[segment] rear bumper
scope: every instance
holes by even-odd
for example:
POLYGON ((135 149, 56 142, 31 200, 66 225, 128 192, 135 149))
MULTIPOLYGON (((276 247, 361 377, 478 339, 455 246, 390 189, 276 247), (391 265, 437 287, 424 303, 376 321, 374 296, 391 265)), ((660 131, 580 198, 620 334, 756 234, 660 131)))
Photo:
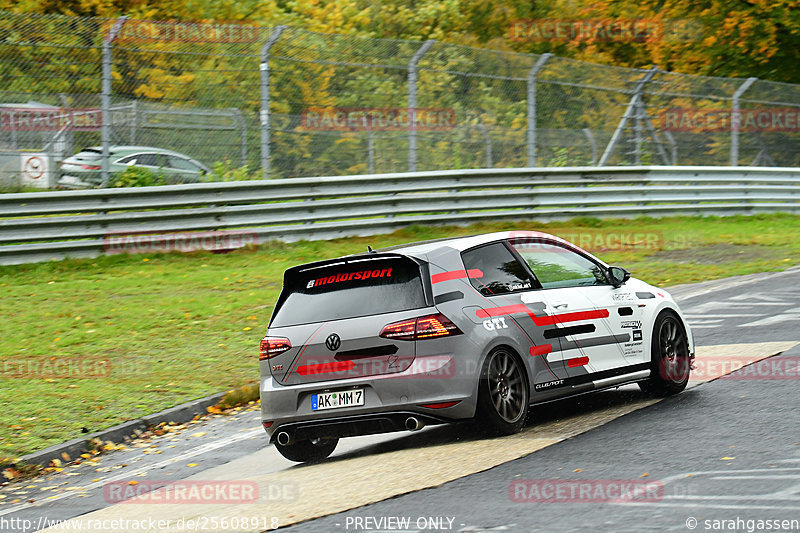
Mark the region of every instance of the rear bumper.
POLYGON ((407 430, 407 420, 412 417, 426 425, 434 425, 451 422, 450 420, 431 415, 407 411, 386 412, 316 419, 283 424, 274 430, 270 437, 270 442, 274 442, 280 432, 286 432, 291 440, 300 440, 330 437, 340 438, 393 432, 407 430))
POLYGON ((57 185, 63 188, 74 189, 84 189, 97 187, 102 183, 102 179, 98 177, 98 180, 92 179, 97 176, 78 175, 74 174, 61 174, 57 182, 57 185))
POLYGON ((413 415, 426 424, 434 424, 474 418, 477 401, 477 382, 472 375, 459 373, 449 377, 439 377, 401 373, 397 374, 286 386, 277 382, 270 376, 262 377, 260 394, 261 398, 262 422, 271 424, 266 430, 271 440, 281 430, 300 432, 299 438, 334 436, 341 437, 373 434, 404 430, 406 418, 413 415), (333 410, 315 411, 311 410, 311 398, 314 393, 351 390, 355 388, 363 388, 365 401, 364 405, 333 410), (423 407, 423 405, 453 401, 459 402, 450 407, 438 408, 423 407))

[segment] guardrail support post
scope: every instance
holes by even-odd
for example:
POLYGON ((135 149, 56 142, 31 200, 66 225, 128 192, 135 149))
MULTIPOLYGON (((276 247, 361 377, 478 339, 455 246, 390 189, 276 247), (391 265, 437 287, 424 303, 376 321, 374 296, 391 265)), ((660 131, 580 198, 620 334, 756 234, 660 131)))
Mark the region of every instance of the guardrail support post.
POLYGON ((408 64, 408 101, 409 133, 409 141, 408 168, 409 172, 415 172, 417 169, 417 139, 416 122, 417 100, 417 66, 419 61, 423 56, 432 46, 436 41, 431 39, 426 41, 415 53, 410 60, 408 64))
POLYGON ((260 112, 261 134, 261 163, 263 176, 264 180, 269 178, 270 170, 271 153, 270 148, 270 86, 269 53, 271 48, 280 37, 286 26, 277 26, 272 32, 262 48, 261 53, 260 73, 261 93, 261 108, 260 112))
POLYGON ((739 150, 739 133, 741 121, 740 112, 740 98, 743 93, 750 88, 757 79, 756 77, 750 77, 736 90, 732 97, 731 130, 731 138, 730 161, 730 166, 738 166, 739 150))
POLYGON ((101 141, 102 149, 101 172, 102 181, 101 186, 106 188, 109 183, 110 177, 109 169, 110 167, 111 119, 112 71, 112 53, 113 43, 119 34, 128 18, 127 16, 122 16, 116 20, 103 41, 102 50, 102 75, 101 98, 101 141))
POLYGON ((644 108, 642 97, 642 93, 645 86, 655 75, 658 71, 658 67, 651 67, 637 83, 633 91, 633 95, 620 122, 606 148, 597 166, 605 166, 614 150, 622 135, 629 120, 633 118, 634 114, 638 112, 640 107, 644 108))
POLYGON ((527 110, 528 120, 527 131, 528 167, 536 167, 536 144, 537 116, 536 93, 536 77, 541 70, 552 55, 551 53, 545 53, 539 57, 537 61, 528 73, 527 90, 527 110))

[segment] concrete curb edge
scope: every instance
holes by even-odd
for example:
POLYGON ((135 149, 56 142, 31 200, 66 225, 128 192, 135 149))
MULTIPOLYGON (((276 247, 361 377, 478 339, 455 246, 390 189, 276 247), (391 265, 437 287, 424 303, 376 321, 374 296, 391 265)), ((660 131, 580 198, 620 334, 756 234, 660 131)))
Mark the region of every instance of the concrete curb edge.
POLYGON ((89 450, 89 442, 94 439, 104 441, 121 442, 135 435, 136 431, 144 431, 163 422, 183 423, 191 420, 198 415, 207 413, 207 408, 219 403, 226 393, 222 392, 210 396, 190 401, 138 419, 129 421, 103 430, 87 434, 82 437, 63 442, 18 458, 16 464, 31 464, 47 467, 53 459, 63 460, 62 454, 66 453, 73 460, 89 450))

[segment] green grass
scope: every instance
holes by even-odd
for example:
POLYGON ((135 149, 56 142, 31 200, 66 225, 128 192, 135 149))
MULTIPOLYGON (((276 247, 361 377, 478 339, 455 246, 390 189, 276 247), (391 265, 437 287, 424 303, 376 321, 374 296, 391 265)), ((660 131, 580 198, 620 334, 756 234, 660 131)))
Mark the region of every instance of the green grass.
POLYGON ((559 223, 486 223, 463 227, 411 227, 389 235, 328 241, 265 244, 256 251, 221 254, 205 253, 107 257, 4 267, 0 267, 2 322, 0 326, 0 352, 3 364, 0 457, 12 458, 82 434, 82 430, 94 431, 218 391, 240 387, 258 380, 257 347, 280 289, 283 270, 292 265, 366 250, 369 243, 374 248, 419 240, 508 229, 535 228, 561 235, 588 235, 596 244, 600 236, 638 233, 655 239, 657 247, 636 246, 628 250, 598 250, 594 253, 606 261, 628 267, 635 276, 655 284, 671 285, 763 271, 778 270, 800 263, 800 217, 787 215, 759 215, 750 217, 613 220, 580 219, 559 223), (32 359, 51 362, 101 360, 110 362, 110 374, 97 377, 9 377, 8 365, 32 359))

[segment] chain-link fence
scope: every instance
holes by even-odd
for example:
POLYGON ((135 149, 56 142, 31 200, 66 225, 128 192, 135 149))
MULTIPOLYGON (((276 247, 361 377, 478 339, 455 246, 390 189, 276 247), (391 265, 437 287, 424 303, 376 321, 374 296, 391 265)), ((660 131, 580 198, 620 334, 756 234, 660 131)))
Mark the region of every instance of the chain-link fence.
POLYGON ((441 43, 368 38, 316 33, 294 28, 52 16, 0 13, 0 187, 75 187, 397 172, 490 167, 617 165, 725 165, 800 166, 800 86, 750 79, 717 78, 599 65, 560 57, 481 49, 441 43))

